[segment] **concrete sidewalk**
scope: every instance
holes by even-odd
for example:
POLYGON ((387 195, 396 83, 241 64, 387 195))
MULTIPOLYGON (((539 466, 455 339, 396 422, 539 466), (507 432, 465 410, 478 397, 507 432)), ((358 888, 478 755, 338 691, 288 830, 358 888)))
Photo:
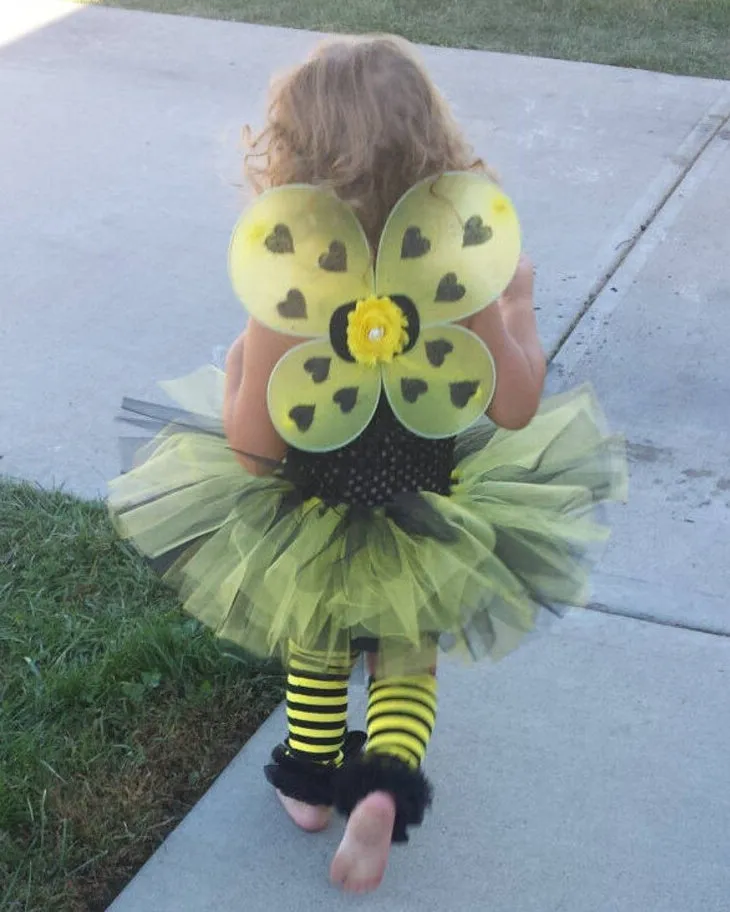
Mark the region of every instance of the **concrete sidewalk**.
POLYGON ((730 611, 727 598, 730 583, 730 364, 727 355, 730 331, 730 130, 719 131, 574 333, 554 363, 562 386, 588 378, 593 382, 613 421, 630 435, 629 454, 633 464, 630 508, 617 514, 613 540, 596 583, 597 593, 608 609, 730 635, 730 611))
MULTIPOLYGON (((341 824, 318 836, 303 835, 286 819, 260 773, 272 745, 282 735, 284 720, 279 712, 268 721, 110 909, 114 912, 334 912, 350 906, 376 912, 437 912, 478 909, 505 912, 726 912, 730 890, 730 796, 726 773, 730 741, 728 684, 730 640, 587 612, 571 619, 491 670, 446 668, 442 676, 440 715, 426 768, 437 789, 433 811, 407 847, 394 847, 385 882, 378 893, 362 898, 345 897, 327 883, 327 869, 342 832, 341 824)), ((361 692, 352 707, 362 719, 361 692)))
MULTIPOLYGON (((306 838, 286 822, 259 770, 284 728, 280 712, 275 714, 113 905, 114 912, 180 912, 339 909, 347 902, 375 910, 489 909, 498 912, 725 912, 730 894, 730 616, 725 603, 730 535, 730 371, 726 352, 730 338, 730 84, 608 68, 452 50, 427 49, 425 58, 482 152, 501 172, 522 213, 528 248, 538 263, 541 330, 551 350, 569 335, 555 362, 554 385, 593 381, 613 425, 627 430, 633 463, 632 502, 614 514, 616 534, 596 581, 594 611, 570 617, 495 668, 443 668, 439 723, 427 766, 438 791, 433 813, 407 849, 397 849, 381 893, 348 901, 326 885, 327 864, 341 830, 306 838)), ((240 202, 234 187, 236 128, 260 114, 267 72, 301 57, 315 40, 309 33, 74 7, 67 16, 0 47, 0 112, 2 153, 0 231, 6 293, 0 324, 0 449, 3 471, 93 495, 117 469, 111 416, 121 394, 150 395, 155 380, 193 369, 243 324, 225 277, 225 243, 240 202)), ((362 693, 355 693, 352 712, 362 720, 362 693)))

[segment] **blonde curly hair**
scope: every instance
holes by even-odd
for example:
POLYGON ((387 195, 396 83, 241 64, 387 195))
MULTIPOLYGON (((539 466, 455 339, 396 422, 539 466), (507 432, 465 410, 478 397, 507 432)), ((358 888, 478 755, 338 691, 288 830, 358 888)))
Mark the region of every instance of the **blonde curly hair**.
POLYGON ((388 214, 401 195, 419 180, 448 170, 490 171, 466 141, 447 104, 406 41, 390 36, 339 37, 320 44, 305 62, 272 82, 266 127, 256 136, 246 131, 247 151, 244 162, 245 174, 256 192, 293 182, 327 186, 355 210, 374 250, 388 214))

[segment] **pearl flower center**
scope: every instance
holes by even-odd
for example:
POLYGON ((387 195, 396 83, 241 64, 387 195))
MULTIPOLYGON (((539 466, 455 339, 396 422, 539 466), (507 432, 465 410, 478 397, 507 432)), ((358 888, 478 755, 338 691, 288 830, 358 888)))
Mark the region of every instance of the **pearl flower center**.
POLYGON ((408 342, 406 317, 400 307, 389 297, 377 297, 372 295, 355 302, 355 307, 348 312, 346 341, 349 354, 358 363, 372 367, 382 363, 387 364, 404 349, 408 342))

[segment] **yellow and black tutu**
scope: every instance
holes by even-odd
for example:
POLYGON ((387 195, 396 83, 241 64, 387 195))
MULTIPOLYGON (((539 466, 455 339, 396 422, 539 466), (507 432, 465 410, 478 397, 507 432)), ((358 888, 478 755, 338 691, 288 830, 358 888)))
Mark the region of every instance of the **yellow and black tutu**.
MULTIPOLYGON (((212 367, 165 386, 180 408, 172 409, 127 400, 124 407, 130 419, 160 432, 137 451, 134 468, 112 481, 109 505, 118 530, 161 570, 164 579, 179 591, 185 610, 231 642, 258 656, 286 656, 290 642, 301 648, 336 653, 359 641, 385 643, 391 656, 418 656, 428 638, 476 659, 504 657, 534 626, 542 608, 557 614, 586 602, 590 569, 609 531, 599 518, 602 503, 624 499, 627 481, 622 439, 609 435, 591 389, 585 388, 547 400, 529 427, 518 431, 501 431, 485 420, 450 441, 445 466, 431 463, 412 472, 447 473, 444 492, 411 490, 400 480, 398 493, 390 494, 382 472, 368 485, 364 466, 373 461, 364 447, 377 447, 398 427, 385 403, 364 435, 335 453, 301 454, 291 448, 286 459, 262 477, 247 473, 229 447, 222 429, 223 374, 212 367), (338 503, 344 484, 350 492, 348 504, 338 503)), ((414 453, 434 451, 414 436, 414 453)))
POLYGON ((293 185, 263 193, 237 223, 229 250, 230 280, 252 317, 272 331, 302 338, 276 364, 268 381, 267 404, 272 423, 289 448, 285 459, 263 476, 248 474, 229 447, 222 429, 223 375, 211 368, 165 387, 179 405, 177 411, 127 400, 126 412, 160 431, 137 455, 134 469, 111 483, 110 507, 119 531, 160 567, 166 580, 179 590, 186 610, 225 638, 257 655, 287 657, 290 646, 335 656, 363 644, 407 668, 432 664, 434 642, 476 658, 505 656, 533 628, 541 608, 556 612, 585 602, 591 563, 608 532, 596 514, 601 504, 625 496, 626 472, 621 442, 608 434, 591 391, 584 389, 547 401, 526 430, 498 430, 483 417, 495 392, 495 362, 485 343, 463 323, 501 295, 516 271, 520 250, 519 222, 508 197, 484 175, 449 172, 412 187, 392 209, 374 257, 354 210, 323 188, 293 185))

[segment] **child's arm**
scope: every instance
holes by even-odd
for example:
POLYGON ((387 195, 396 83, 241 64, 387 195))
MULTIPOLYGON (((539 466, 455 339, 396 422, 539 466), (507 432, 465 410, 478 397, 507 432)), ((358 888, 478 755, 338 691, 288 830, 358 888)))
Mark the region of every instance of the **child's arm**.
POLYGON ((275 430, 268 412, 266 395, 269 378, 276 363, 300 339, 294 339, 273 331, 250 319, 246 330, 234 343, 227 357, 223 419, 226 436, 240 463, 252 474, 268 474, 272 469, 264 462, 242 454, 247 454, 278 462, 286 453, 286 444, 275 430))
POLYGON ((533 304, 534 286, 533 265, 524 255, 520 260, 515 276, 499 301, 476 314, 468 322, 469 327, 485 342, 493 355, 496 367, 496 389, 487 414, 497 425, 510 429, 523 428, 532 420, 539 406, 546 373, 546 360, 539 340, 533 304))
POLYGON ((225 380, 223 414, 223 423, 227 433, 232 420, 232 415, 237 393, 240 387, 243 373, 243 362, 246 332, 244 331, 239 336, 228 351, 225 367, 225 380))

